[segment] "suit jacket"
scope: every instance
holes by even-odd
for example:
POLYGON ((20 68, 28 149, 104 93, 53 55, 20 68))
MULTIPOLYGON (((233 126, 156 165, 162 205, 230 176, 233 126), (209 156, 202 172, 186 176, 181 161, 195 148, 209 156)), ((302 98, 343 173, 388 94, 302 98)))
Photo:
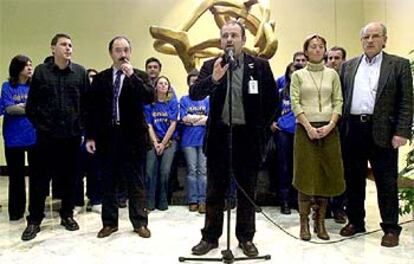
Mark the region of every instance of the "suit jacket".
MULTIPOLYGON (((244 68, 242 89, 243 99, 243 104, 246 126, 250 130, 251 138, 245 142, 252 144, 252 154, 261 155, 254 150, 263 151, 265 139, 265 130, 269 128, 278 103, 278 99, 276 86, 270 66, 267 60, 255 57, 245 54, 244 61, 244 68), (258 81, 258 94, 249 94, 248 90, 249 84, 248 84, 251 79, 258 81)), ((193 100, 201 100, 210 95, 210 110, 207 125, 207 130, 205 140, 205 149, 207 156, 221 150, 223 146, 219 146, 217 138, 223 136, 216 134, 218 128, 222 127, 223 123, 221 118, 225 102, 227 91, 227 74, 217 83, 213 83, 212 75, 214 64, 217 58, 215 58, 205 62, 202 67, 198 78, 194 84, 190 88, 190 98, 193 100), (208 153, 210 149, 213 153, 208 153)))
MULTIPOLYGON (((383 58, 380 70, 380 74, 375 102, 374 111, 372 119, 372 130, 374 142, 377 146, 391 148, 391 141, 393 136, 398 135, 407 138, 411 138, 411 130, 413 115, 413 83, 409 61, 403 58, 383 52, 383 58)), ((352 59, 344 63, 341 70, 341 80, 343 92, 344 104, 342 126, 345 139, 347 134, 349 125, 349 119, 356 73, 363 56, 352 59)))
MULTIPOLYGON (((141 155, 145 153, 149 142, 148 127, 145 120, 144 113, 144 104, 148 104, 154 101, 153 87, 148 84, 147 74, 141 70, 134 69, 134 74, 129 77, 125 76, 119 98, 120 124, 121 134, 123 142, 125 142, 127 154, 135 156, 137 154, 141 155)), ((113 81, 113 69, 109 68, 97 74, 94 79, 87 97, 88 105, 86 128, 86 138, 96 140, 97 150, 105 152, 109 151, 109 145, 110 132, 113 125, 112 120, 113 81)))

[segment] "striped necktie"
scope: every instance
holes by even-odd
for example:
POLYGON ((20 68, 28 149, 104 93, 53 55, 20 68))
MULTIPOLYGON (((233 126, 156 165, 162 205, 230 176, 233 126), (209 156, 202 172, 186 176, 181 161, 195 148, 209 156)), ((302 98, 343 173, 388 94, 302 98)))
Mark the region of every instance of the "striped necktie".
POLYGON ((116 72, 116 76, 113 89, 113 93, 112 110, 112 120, 114 124, 115 124, 119 122, 118 117, 118 113, 117 115, 118 109, 119 94, 121 79, 122 72, 123 71, 119 70, 116 72))

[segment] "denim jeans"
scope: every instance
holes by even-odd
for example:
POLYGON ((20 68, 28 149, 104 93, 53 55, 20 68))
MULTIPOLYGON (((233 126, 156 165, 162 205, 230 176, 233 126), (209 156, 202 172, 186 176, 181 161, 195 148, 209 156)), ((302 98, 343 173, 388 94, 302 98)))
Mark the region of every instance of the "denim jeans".
POLYGON ((187 196, 189 204, 204 204, 206 197, 206 183, 207 179, 206 172, 206 158, 200 145, 195 147, 184 147, 183 150, 187 164, 187 196))
POLYGON ((146 177, 147 197, 148 209, 152 210, 155 208, 162 210, 168 209, 168 202, 167 197, 168 191, 168 187, 170 171, 176 149, 176 141, 173 140, 169 148, 165 149, 163 154, 158 157, 154 149, 147 152, 146 169, 146 177))

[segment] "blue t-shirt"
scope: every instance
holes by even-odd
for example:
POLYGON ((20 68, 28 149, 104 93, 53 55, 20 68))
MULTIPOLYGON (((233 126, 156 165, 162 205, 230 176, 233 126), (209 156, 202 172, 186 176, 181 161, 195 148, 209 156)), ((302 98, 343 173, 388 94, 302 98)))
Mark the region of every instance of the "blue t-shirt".
POLYGON ((1 108, 4 109, 3 132, 4 141, 6 147, 24 147, 34 145, 36 142, 36 136, 34 127, 28 119, 26 115, 9 115, 5 110, 7 107, 21 103, 26 103, 28 95, 29 86, 25 84, 18 84, 17 87, 11 87, 10 82, 5 82, 2 87, 1 96, 1 108))
MULTIPOLYGON (((170 125, 171 121, 177 121, 178 117, 178 102, 176 98, 173 98, 167 102, 156 102, 152 104, 145 105, 145 114, 147 123, 152 125, 155 132, 159 140, 163 139, 170 125)), ((172 139, 177 139, 177 130, 175 130, 171 138, 172 139)))
POLYGON ((280 104, 281 114, 277 121, 276 122, 278 126, 282 131, 290 133, 295 133, 296 127, 296 119, 293 112, 292 113, 290 96, 289 95, 285 96, 283 92, 285 88, 281 88, 283 89, 279 89, 280 100, 280 104))
POLYGON ((278 89, 283 89, 281 88, 285 87, 286 82, 284 74, 283 76, 281 76, 278 78, 277 78, 276 82, 278 89))
MULTIPOLYGON (((183 123, 182 129, 181 146, 184 147, 197 147, 203 145, 203 140, 206 129, 206 125, 200 126, 194 126, 183 123)), ((198 101, 194 101, 189 98, 189 96, 183 96, 180 101, 180 119, 182 119, 187 115, 191 114, 192 115, 203 115, 207 116, 209 111, 209 99, 208 97, 203 100, 198 101)))

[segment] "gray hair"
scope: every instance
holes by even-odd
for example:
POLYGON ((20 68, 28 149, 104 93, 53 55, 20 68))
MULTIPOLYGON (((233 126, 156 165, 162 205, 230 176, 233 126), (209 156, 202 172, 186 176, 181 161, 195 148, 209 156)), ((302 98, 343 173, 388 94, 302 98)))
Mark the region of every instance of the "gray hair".
POLYGON ((372 22, 368 24, 363 27, 360 32, 360 36, 362 37, 367 27, 373 24, 379 24, 382 28, 382 34, 384 37, 387 36, 387 28, 384 23, 380 22, 372 22))

